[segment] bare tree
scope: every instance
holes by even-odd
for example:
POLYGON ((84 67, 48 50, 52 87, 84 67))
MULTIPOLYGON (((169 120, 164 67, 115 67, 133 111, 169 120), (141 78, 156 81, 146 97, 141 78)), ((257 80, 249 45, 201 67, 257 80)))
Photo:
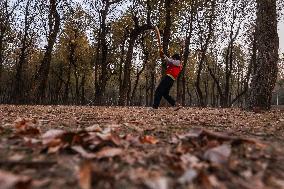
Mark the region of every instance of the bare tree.
POLYGON ((48 30, 49 28, 47 39, 47 44, 45 50, 44 56, 40 64, 40 66, 37 72, 36 73, 34 81, 34 85, 32 87, 32 91, 31 91, 33 95, 34 103, 43 103, 45 97, 45 93, 47 85, 48 78, 50 67, 52 55, 53 48, 57 38, 60 28, 60 17, 59 13, 57 9, 57 6, 60 0, 49 0, 49 4, 48 23, 48 30))
MULTIPOLYGON (((13 3, 8 0, 4 0, 0 1, 0 81, 2 81, 3 66, 4 60, 5 62, 5 57, 7 57, 7 55, 5 55, 5 51, 7 50, 7 42, 10 41, 11 41, 12 36, 11 38, 12 29, 11 27, 14 21, 14 15, 17 8, 21 3, 24 0, 18 0, 13 2, 13 3)), ((2 86, 0 86, 0 94, 2 91, 2 86)))
POLYGON ((153 29, 150 18, 151 14, 151 7, 148 0, 146 3, 147 3, 146 17, 146 23, 141 24, 139 23, 139 19, 137 16, 137 12, 134 11, 132 14, 132 19, 134 24, 134 28, 132 28, 129 32, 128 48, 124 65, 124 75, 123 77, 121 90, 119 92, 119 105, 124 106, 127 104, 128 98, 127 100, 127 95, 131 85, 130 81, 131 71, 131 66, 133 54, 134 46, 136 41, 140 34, 141 34, 147 30, 153 29))
POLYGON ((210 41, 213 35, 213 25, 215 13, 215 5, 216 7, 215 1, 211 1, 210 4, 210 8, 209 13, 210 11, 209 20, 207 24, 208 28, 208 30, 204 37, 204 30, 199 20, 198 22, 200 33, 199 37, 200 39, 200 46, 201 44, 200 51, 200 55, 198 63, 197 74, 196 80, 195 83, 196 90, 200 106, 205 106, 204 98, 203 93, 201 89, 201 74, 203 69, 207 51, 210 43, 210 41), (205 38, 205 39, 202 38, 206 37, 205 38))
POLYGON ((29 52, 29 48, 31 47, 34 40, 33 41, 33 36, 34 32, 32 30, 36 29, 32 27, 32 23, 33 25, 35 15, 35 11, 30 11, 35 7, 31 0, 27 0, 25 7, 25 10, 23 31, 21 31, 22 36, 20 40, 21 42, 20 52, 19 59, 16 66, 16 73, 14 81, 12 94, 11 98, 11 102, 16 103, 23 103, 25 102, 25 98, 24 93, 26 89, 26 82, 24 82, 24 80, 23 76, 25 68, 27 65, 27 60, 29 52))

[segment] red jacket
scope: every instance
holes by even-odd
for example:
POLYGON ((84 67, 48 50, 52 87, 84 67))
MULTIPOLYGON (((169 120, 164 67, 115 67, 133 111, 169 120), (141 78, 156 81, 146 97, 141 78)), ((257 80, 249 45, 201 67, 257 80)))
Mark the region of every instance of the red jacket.
POLYGON ((167 63, 166 75, 170 76, 171 78, 175 80, 175 78, 176 80, 178 76, 182 69, 182 66, 180 60, 176 60, 169 58, 166 56, 165 57, 164 56, 165 60, 167 63))

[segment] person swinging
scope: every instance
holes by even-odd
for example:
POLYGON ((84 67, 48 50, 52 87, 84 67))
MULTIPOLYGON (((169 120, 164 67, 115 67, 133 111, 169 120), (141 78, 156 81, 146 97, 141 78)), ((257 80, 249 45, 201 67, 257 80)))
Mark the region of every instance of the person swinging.
POLYGON ((176 102, 169 94, 170 90, 182 69, 181 60, 181 58, 179 54, 175 54, 170 58, 165 55, 164 53, 160 48, 160 57, 165 61, 167 65, 166 74, 162 79, 157 88, 155 92, 154 98, 154 102, 152 107, 155 109, 158 109, 160 102, 163 96, 172 106, 180 106, 176 102))
POLYGON ((155 92, 153 108, 156 109, 158 109, 160 102, 163 96, 167 101, 168 101, 170 105, 175 106, 177 106, 176 101, 169 94, 174 82, 177 78, 182 69, 181 60, 180 55, 176 53, 170 58, 166 56, 162 50, 160 50, 160 57, 165 61, 167 65, 166 74, 162 79, 157 88, 155 92))
MULTIPOLYGON (((179 110, 180 107, 182 107, 178 104, 176 102, 169 94, 170 90, 181 71, 182 70, 181 57, 178 53, 175 54, 170 58, 165 55, 162 49, 160 33, 158 28, 157 26, 154 28, 158 39, 158 43, 160 55, 161 59, 167 64, 166 74, 162 79, 157 88, 155 92, 154 98, 154 102, 152 107, 155 109, 158 109, 160 102, 163 96, 172 106, 177 106, 179 110)), ((182 44, 181 52, 182 54, 183 49, 183 45, 182 44)))

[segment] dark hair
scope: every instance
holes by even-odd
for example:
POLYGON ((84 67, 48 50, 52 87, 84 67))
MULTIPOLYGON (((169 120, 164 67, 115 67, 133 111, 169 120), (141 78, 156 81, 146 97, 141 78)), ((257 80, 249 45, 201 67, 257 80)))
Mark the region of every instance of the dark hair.
POLYGON ((175 54, 171 57, 175 60, 181 60, 180 55, 179 54, 175 54))

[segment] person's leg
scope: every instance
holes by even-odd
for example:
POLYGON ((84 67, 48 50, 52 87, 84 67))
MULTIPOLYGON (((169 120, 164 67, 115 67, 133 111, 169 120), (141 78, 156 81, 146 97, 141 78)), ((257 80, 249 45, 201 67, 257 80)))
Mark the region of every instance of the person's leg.
POLYGON ((160 90, 157 90, 160 88, 157 88, 155 92, 154 98, 154 102, 152 107, 156 109, 158 108, 162 97, 162 94, 160 90))
POLYGON ((165 90, 165 86, 167 85, 167 80, 166 82, 165 78, 163 78, 157 88, 155 92, 154 98, 154 102, 152 107, 156 109, 157 108, 159 107, 160 103, 161 100, 165 90))
POLYGON ((171 77, 167 76, 166 77, 166 84, 164 89, 165 89, 163 92, 163 96, 169 103, 170 104, 173 106, 175 106, 175 101, 169 94, 170 90, 173 85, 174 81, 171 77))
POLYGON ((166 94, 163 96, 169 103, 170 104, 173 106, 175 106, 176 102, 175 101, 169 94, 166 94))

